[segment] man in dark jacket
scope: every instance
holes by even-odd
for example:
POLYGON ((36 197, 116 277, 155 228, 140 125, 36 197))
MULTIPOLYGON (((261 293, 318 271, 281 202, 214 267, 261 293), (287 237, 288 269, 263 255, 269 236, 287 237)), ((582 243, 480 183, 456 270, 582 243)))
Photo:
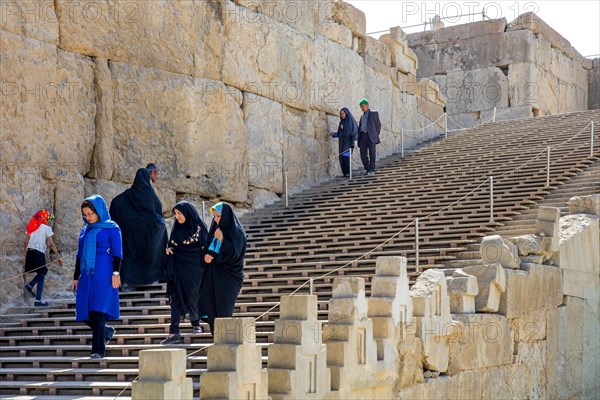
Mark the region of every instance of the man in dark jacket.
POLYGON ((379 133, 380 135, 381 125, 378 112, 369 109, 369 104, 367 99, 362 99, 359 104, 363 114, 360 119, 359 124, 358 144, 360 149, 361 160, 365 169, 365 175, 374 175, 376 168, 376 145, 380 143, 379 133))

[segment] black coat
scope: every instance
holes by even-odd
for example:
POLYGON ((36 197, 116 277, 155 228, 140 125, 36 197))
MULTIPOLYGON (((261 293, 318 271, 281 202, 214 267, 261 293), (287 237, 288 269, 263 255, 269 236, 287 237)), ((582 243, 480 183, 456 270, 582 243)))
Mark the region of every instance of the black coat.
MULTIPOLYGON (((381 129, 381 123, 379 117, 378 111, 369 110, 367 120, 367 133, 372 143, 379 144, 381 139, 379 137, 381 129)), ((363 134, 359 132, 358 140, 360 145, 362 138, 363 134)), ((359 121, 359 131, 360 129, 360 119, 359 121)))

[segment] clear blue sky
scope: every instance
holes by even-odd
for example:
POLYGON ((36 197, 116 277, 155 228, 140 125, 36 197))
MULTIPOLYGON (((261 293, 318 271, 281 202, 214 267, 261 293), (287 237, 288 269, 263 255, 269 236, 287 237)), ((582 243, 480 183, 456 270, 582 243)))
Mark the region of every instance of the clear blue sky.
MULTIPOLYGON (((443 17, 454 17, 461 14, 478 13, 479 15, 448 21, 444 21, 447 26, 482 20, 481 13, 484 8, 489 18, 498 18, 505 17, 509 23, 522 13, 532 11, 569 41, 583 56, 600 55, 600 0, 566 1, 553 0, 535 1, 514 1, 510 0, 498 1, 411 1, 389 0, 347 0, 366 14, 367 26, 367 33, 385 30, 395 26, 403 27, 418 24, 428 20, 438 13, 443 17)), ((424 29, 418 28, 405 29, 407 34, 424 29)))

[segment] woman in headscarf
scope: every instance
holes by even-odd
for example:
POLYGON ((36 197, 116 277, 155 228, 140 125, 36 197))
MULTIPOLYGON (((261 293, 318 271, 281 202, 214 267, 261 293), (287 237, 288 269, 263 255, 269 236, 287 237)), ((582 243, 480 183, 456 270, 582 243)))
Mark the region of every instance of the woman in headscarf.
POLYGON ((34 306, 46 306, 49 304, 42 299, 45 277, 48 271, 45 255, 47 241, 51 250, 56 254, 58 264, 62 266, 62 261, 52 237, 54 234, 49 224, 55 218, 47 209, 41 209, 30 220, 26 229, 25 249, 26 253, 25 260, 25 272, 35 272, 36 276, 24 287, 26 291, 35 298, 34 306), (37 284, 36 291, 32 290, 37 284))
POLYGON ((211 207, 210 212, 214 217, 208 235, 207 248, 204 255, 205 271, 200 290, 200 299, 199 306, 201 318, 208 323, 212 334, 214 334, 214 319, 220 317, 232 317, 235 303, 243 282, 243 267, 247 241, 246 232, 237 218, 232 208, 228 203, 221 202, 211 207))
POLYGON ((72 289, 76 291, 76 320, 85 322, 92 330, 92 349, 90 357, 94 359, 104 358, 105 354, 105 346, 112 338, 115 332, 113 327, 106 325, 106 320, 115 320, 120 317, 119 296, 118 289, 121 283, 120 278, 120 266, 122 258, 122 251, 121 232, 119 226, 111 219, 106 203, 100 195, 94 195, 85 199, 81 206, 82 217, 85 224, 80 233, 75 272, 73 278, 72 289))
POLYGON ((340 120, 337 131, 331 135, 338 138, 338 142, 339 160, 342 172, 345 177, 349 176, 351 166, 350 163, 350 153, 352 152, 358 131, 358 125, 354 118, 347 107, 345 107, 340 110, 340 120))
POLYGON ((145 168, 139 168, 137 172, 132 186, 114 198, 110 206, 110 214, 122 230, 123 240, 123 252, 124 256, 122 268, 123 291, 133 290, 131 286, 154 283, 165 278, 165 257, 164 250, 167 244, 167 234, 165 222, 162 212, 162 205, 151 183, 150 172, 145 168))
POLYGON ((188 201, 183 201, 176 204, 173 209, 176 221, 173 226, 166 251, 167 257, 167 294, 171 308, 171 322, 168 336, 161 344, 173 344, 181 341, 179 326, 181 318, 188 314, 193 328, 193 333, 202 333, 198 311, 198 304, 200 288, 204 268, 202 264, 202 259, 204 252, 204 247, 207 237, 207 228, 194 207, 188 201))

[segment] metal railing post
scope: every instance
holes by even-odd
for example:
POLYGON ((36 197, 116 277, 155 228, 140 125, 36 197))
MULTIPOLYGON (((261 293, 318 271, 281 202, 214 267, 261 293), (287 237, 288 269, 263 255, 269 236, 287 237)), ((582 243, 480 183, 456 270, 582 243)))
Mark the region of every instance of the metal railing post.
POLYGON ((419 258, 419 220, 417 217, 415 220, 415 262, 416 272, 422 272, 420 271, 419 258))
POLYGON ((594 139, 594 121, 591 121, 591 140, 590 153, 590 157, 593 157, 593 153, 594 139))
POLYGON ((284 181, 285 199, 285 205, 287 208, 289 204, 288 199, 288 179, 287 170, 284 174, 284 181))
POLYGON ((206 216, 205 201, 202 201, 202 219, 205 223, 207 221, 206 216))
POLYGON ((445 139, 449 138, 448 137, 448 116, 447 111, 445 114, 444 112, 444 117, 445 135, 445 139))
POLYGON ((401 129, 401 158, 404 158, 404 131, 405 130, 401 129))
POLYGON ((547 170, 546 183, 546 187, 549 187, 550 185, 550 164, 551 152, 551 148, 549 145, 547 148, 547 170))
POLYGON ((311 296, 314 292, 314 285, 313 278, 310 278, 309 281, 309 293, 311 296))
POLYGON ((492 122, 495 122, 496 116, 496 109, 498 108, 494 107, 493 111, 493 115, 492 122))
POLYGON ((493 176, 490 176, 490 222, 494 222, 494 202, 493 183, 493 176))

